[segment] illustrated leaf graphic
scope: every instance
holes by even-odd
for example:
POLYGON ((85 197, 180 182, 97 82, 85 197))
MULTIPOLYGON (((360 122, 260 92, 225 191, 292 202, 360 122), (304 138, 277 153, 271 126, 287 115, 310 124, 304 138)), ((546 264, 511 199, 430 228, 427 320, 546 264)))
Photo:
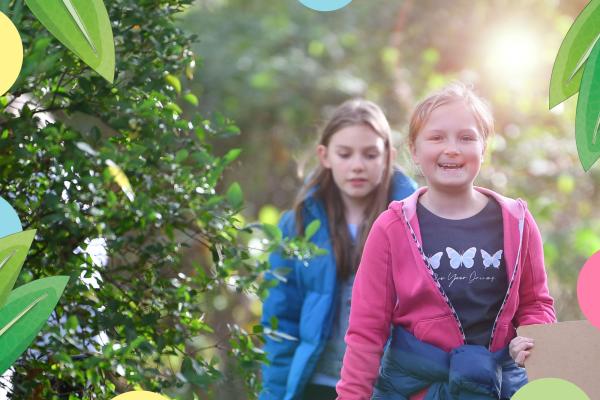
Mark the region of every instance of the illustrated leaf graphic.
POLYGON ((598 40, 600 32, 600 0, 592 0, 578 16, 563 40, 554 63, 550 82, 549 99, 549 107, 552 108, 561 103, 579 91, 583 72, 582 66, 585 64, 592 49, 598 40))
POLYGON ((62 0, 65 6, 69 12, 76 23, 78 27, 85 37, 86 40, 96 54, 97 54, 97 50, 89 35, 89 34, 85 26, 71 0, 62 0))
POLYGON ((17 232, 22 231, 21 223, 16 212, 10 204, 4 199, 0 196, 0 221, 2 221, 0 224, 0 238, 17 232))
POLYGON ((4 305, 12 289, 19 274, 35 235, 36 230, 29 230, 0 238, 0 308, 4 305))
POLYGON ((0 329, 0 337, 10 329, 26 315, 30 311, 40 302, 48 297, 48 293, 44 293, 44 294, 40 296, 27 306, 14 317, 5 325, 0 329))
POLYGON ((56 38, 85 62, 89 66, 112 84, 114 78, 115 60, 114 42, 111 25, 107 11, 102 0, 25 0, 26 4, 37 18, 56 38))
POLYGON ((0 358, 0 374, 7 370, 18 357, 26 350, 42 328, 58 302, 68 281, 69 276, 56 276, 33 281, 16 289, 10 294, 7 304, 0 309, 0 358))
POLYGON ((600 126, 600 96, 598 96, 600 89, 600 42, 597 42, 593 49, 585 66, 578 99, 577 104, 575 130, 577 148, 579 157, 584 170, 588 171, 591 167, 600 157, 600 134, 598 130, 600 126))

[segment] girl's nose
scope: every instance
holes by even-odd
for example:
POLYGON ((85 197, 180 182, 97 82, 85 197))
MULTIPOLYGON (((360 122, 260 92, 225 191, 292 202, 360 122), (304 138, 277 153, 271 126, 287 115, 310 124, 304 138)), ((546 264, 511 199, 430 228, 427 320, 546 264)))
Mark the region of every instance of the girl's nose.
POLYGON ((447 145, 444 150, 445 153, 448 154, 454 155, 459 153, 458 146, 454 141, 448 141, 447 145))
POLYGON ((359 156, 355 157, 354 156, 352 167, 353 170, 360 170, 364 169, 365 166, 363 158, 359 156))

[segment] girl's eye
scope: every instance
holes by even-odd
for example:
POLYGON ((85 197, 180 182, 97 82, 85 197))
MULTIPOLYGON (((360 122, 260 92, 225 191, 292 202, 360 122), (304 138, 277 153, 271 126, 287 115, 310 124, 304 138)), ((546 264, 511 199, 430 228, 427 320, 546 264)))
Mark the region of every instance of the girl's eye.
POLYGON ((338 156, 341 158, 345 159, 351 156, 350 155, 349 153, 338 153, 338 156))
POLYGON ((366 156, 367 159, 375 159, 379 157, 379 153, 368 153, 366 156))
POLYGON ((429 137, 429 140, 433 141, 437 141, 441 140, 441 136, 439 135, 434 135, 429 137))
POLYGON ((472 141, 476 140, 476 138, 472 136, 464 136, 463 139, 465 141, 472 141))

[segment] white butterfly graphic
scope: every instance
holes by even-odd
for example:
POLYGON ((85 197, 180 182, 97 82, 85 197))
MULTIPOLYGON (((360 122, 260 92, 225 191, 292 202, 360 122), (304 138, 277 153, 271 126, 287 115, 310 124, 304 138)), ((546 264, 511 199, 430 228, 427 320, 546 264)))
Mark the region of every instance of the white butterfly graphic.
POLYGON ((458 269, 461 264, 468 268, 472 268, 474 264, 474 258, 476 254, 476 248, 472 247, 466 250, 462 255, 452 248, 450 247, 446 247, 447 254, 450 259, 450 266, 454 269, 458 269))
POLYGON ((494 268, 499 269, 501 258, 503 251, 504 250, 498 250, 493 256, 488 253, 484 250, 480 249, 483 260, 484 268, 486 269, 490 267, 494 268))
POLYGON ((443 252, 438 252, 432 256, 427 258, 431 267, 434 269, 438 269, 440 265, 441 258, 443 254, 443 252))

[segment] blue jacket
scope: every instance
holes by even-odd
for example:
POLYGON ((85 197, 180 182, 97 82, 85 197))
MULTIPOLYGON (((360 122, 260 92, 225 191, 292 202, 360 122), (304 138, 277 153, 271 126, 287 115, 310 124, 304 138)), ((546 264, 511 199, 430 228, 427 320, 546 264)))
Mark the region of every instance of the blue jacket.
MULTIPOLYGON (((287 268, 291 271, 285 276, 286 282, 280 282, 271 289, 263 307, 262 323, 268 333, 272 317, 278 318, 277 330, 266 336, 265 350, 270 364, 263 367, 263 389, 259 396, 259 400, 291 400, 300 398, 305 386, 312 374, 332 327, 334 302, 337 289, 336 266, 330 239, 327 217, 323 204, 311 195, 305 202, 304 216, 305 226, 313 220, 318 219, 321 223, 320 228, 310 240, 320 247, 327 250, 327 254, 313 258, 305 265, 299 260, 284 258, 280 252, 274 252, 269 259, 272 270, 279 268, 287 268)), ((399 171, 395 171, 392 182, 391 200, 400 200, 413 193, 416 187, 415 182, 399 171)), ((293 211, 286 211, 278 224, 284 237, 292 237, 296 235, 295 217, 293 211)))
POLYGON ((474 345, 463 345, 449 352, 444 351, 435 346, 419 340, 402 327, 395 326, 391 343, 384 355, 379 377, 372 398, 378 400, 407 400, 414 394, 429 386, 424 400, 509 400, 518 389, 527 383, 527 377, 524 369, 517 366, 510 356, 506 347, 496 352, 490 352, 484 346, 474 345))

